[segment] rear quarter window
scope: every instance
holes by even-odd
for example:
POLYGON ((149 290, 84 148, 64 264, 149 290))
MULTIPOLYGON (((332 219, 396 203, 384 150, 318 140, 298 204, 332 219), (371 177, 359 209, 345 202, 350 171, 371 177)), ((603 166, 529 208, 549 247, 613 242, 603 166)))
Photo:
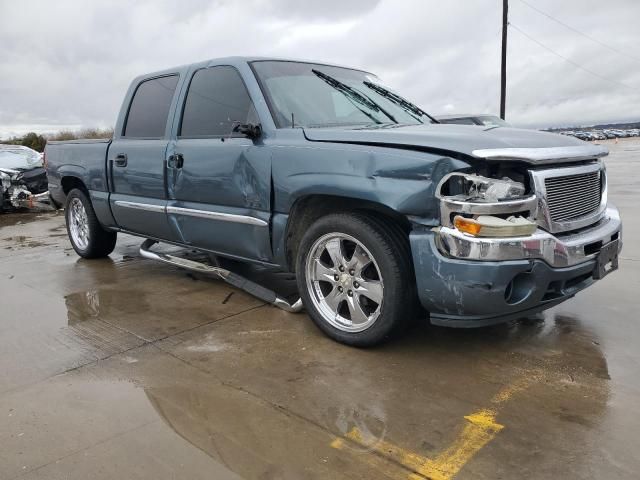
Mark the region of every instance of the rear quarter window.
POLYGON ((178 75, 173 75, 142 81, 137 88, 130 105, 123 134, 126 137, 136 137, 159 138, 164 136, 170 107, 178 81, 178 75))

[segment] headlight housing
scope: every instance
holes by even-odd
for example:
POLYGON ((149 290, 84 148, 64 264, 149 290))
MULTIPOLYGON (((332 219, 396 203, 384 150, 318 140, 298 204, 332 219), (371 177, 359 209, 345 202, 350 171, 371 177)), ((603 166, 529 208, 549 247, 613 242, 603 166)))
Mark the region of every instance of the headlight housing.
POLYGON ((525 192, 525 185, 505 177, 500 180, 477 175, 465 174, 456 174, 450 175, 448 181, 441 186, 447 188, 447 198, 454 198, 462 201, 471 202, 485 202, 492 203, 520 198, 524 196, 525 192))
POLYGON ((439 183, 436 196, 440 199, 441 221, 444 226, 457 228, 465 233, 476 236, 528 236, 536 230, 536 224, 532 221, 535 217, 537 208, 537 199, 534 194, 526 195, 525 185, 507 177, 496 179, 473 174, 455 172, 448 175, 439 183))

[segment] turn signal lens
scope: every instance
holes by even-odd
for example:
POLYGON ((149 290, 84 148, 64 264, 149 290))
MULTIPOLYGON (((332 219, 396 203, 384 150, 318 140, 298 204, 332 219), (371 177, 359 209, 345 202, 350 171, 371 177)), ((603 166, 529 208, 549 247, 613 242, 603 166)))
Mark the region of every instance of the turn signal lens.
POLYGON ((476 236, 480 233, 481 229, 481 225, 474 220, 459 216, 454 217, 454 226, 462 232, 470 234, 476 236))
POLYGON ((528 236, 534 233, 537 228, 536 224, 522 217, 512 216, 506 219, 493 216, 481 215, 477 219, 467 218, 460 216, 454 217, 454 226, 460 231, 474 236, 489 237, 509 237, 528 236))

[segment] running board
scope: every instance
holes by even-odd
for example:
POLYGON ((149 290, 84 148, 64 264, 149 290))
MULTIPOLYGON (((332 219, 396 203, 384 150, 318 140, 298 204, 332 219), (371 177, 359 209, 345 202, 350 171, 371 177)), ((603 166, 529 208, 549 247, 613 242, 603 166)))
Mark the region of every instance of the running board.
POLYGON ((141 256, 148 259, 159 261, 200 273, 214 275, 228 283, 262 300, 288 312, 296 313, 302 311, 303 307, 300 297, 295 303, 291 304, 286 300, 279 296, 273 291, 268 289, 237 274, 218 266, 214 266, 164 253, 158 253, 150 250, 152 246, 158 242, 156 240, 148 239, 141 244, 139 252, 141 256))

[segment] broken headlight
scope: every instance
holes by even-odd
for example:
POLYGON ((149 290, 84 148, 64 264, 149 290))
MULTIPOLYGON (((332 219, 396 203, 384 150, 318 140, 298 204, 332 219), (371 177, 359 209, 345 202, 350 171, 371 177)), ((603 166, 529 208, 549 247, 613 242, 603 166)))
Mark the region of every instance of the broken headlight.
POLYGON ((528 236, 536 230, 535 216, 537 205, 535 194, 527 194, 525 184, 506 177, 495 179, 473 174, 456 172, 446 176, 439 184, 437 196, 440 201, 441 219, 444 226, 455 228, 465 233, 476 236, 528 236))
POLYGON ((463 174, 455 174, 450 176, 446 185, 448 192, 448 197, 454 197, 462 201, 481 202, 498 202, 518 198, 523 196, 525 192, 525 186, 521 183, 505 177, 501 179, 493 179, 477 175, 463 174))

